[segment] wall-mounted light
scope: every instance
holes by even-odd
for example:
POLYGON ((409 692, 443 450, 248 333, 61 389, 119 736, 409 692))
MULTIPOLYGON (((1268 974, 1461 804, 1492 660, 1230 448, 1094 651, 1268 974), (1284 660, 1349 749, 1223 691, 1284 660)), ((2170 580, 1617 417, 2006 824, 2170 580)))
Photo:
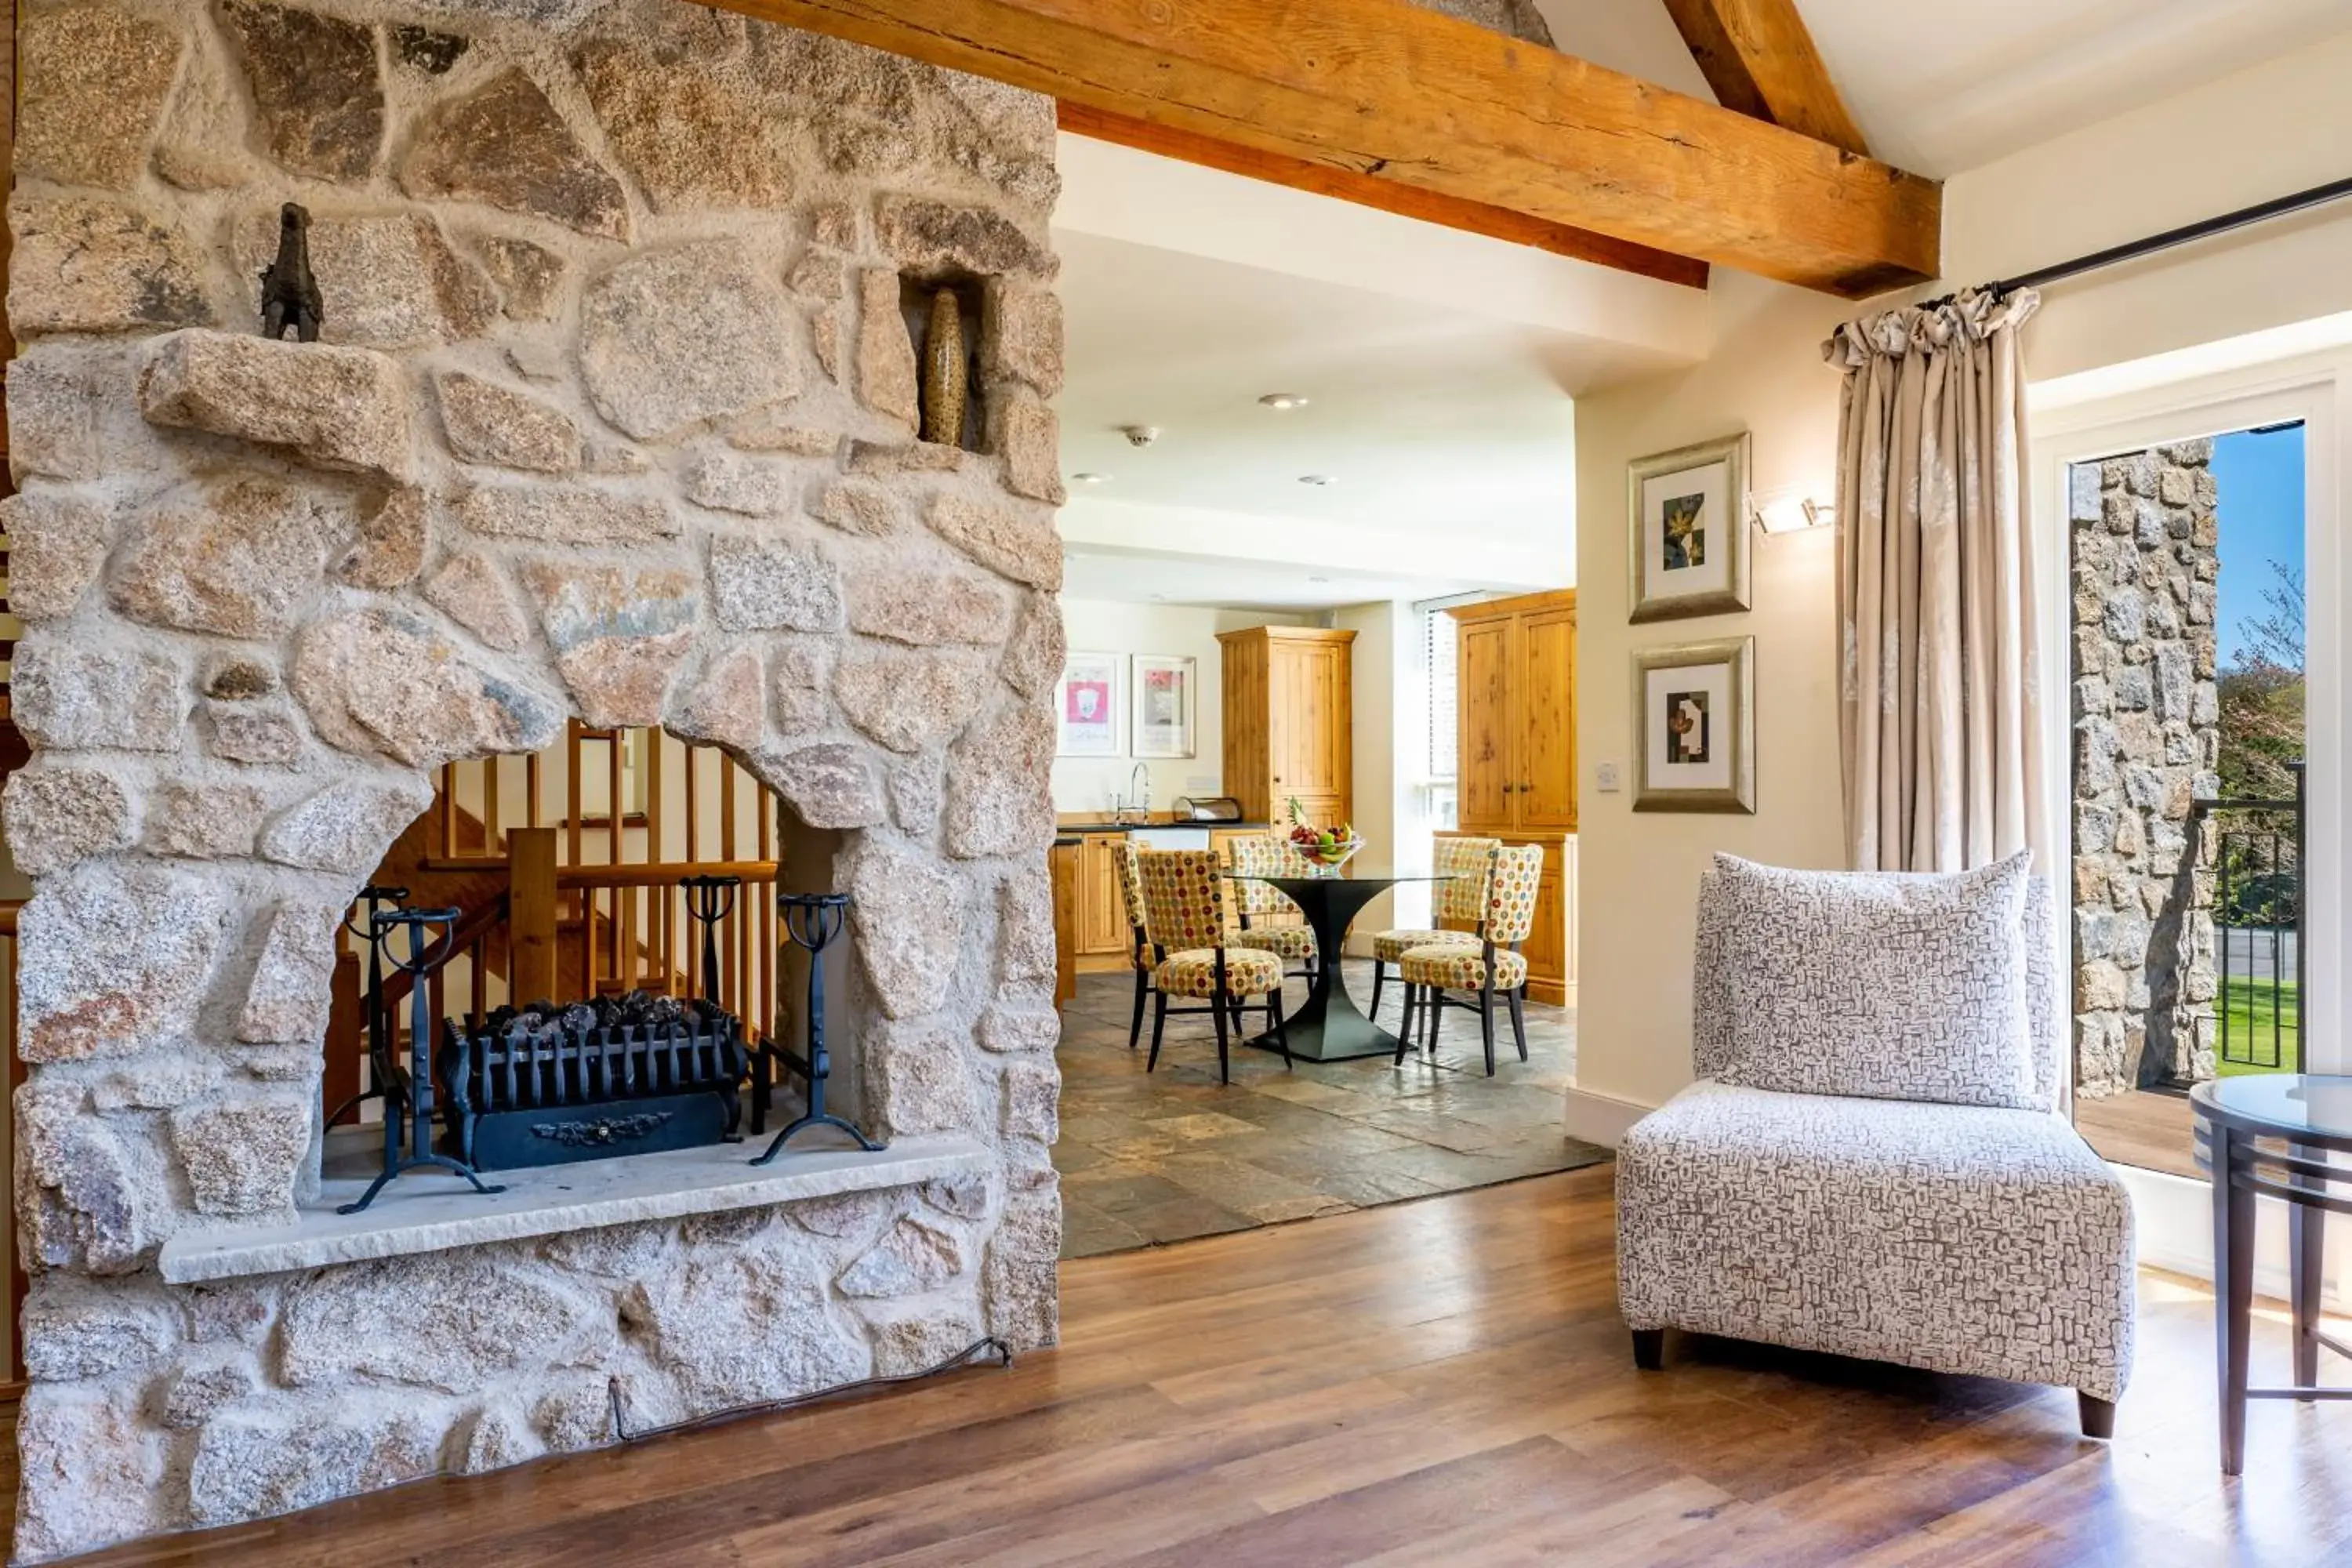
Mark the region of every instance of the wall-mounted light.
POLYGON ((1834 507, 1829 504, 1817 502, 1809 497, 1791 493, 1763 501, 1756 508, 1755 521, 1768 534, 1785 534, 1831 524, 1834 520, 1834 507))

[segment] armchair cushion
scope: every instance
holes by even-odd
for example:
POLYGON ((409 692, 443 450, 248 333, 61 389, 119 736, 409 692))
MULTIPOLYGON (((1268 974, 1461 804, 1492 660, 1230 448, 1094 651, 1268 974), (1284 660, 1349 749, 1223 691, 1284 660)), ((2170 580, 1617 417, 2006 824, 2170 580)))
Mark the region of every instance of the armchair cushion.
POLYGON ((1671 1327, 1957 1373, 2073 1386, 2097 1398, 2116 1400, 2128 1376, 2133 1341, 2134 1257, 2130 1203, 2119 1182, 2067 1122, 2048 1111, 1768 1092, 1701 1080, 1632 1128, 1619 1151, 1618 1240, 1621 1307, 1634 1330, 1671 1327))
POLYGON ((1717 856, 1730 1052, 1721 1078, 1731 1084, 1780 1092, 2024 1109, 2042 1105, 2029 1017, 2024 909, 2032 859, 2022 853, 1990 867, 1952 875, 1795 871, 1717 856))

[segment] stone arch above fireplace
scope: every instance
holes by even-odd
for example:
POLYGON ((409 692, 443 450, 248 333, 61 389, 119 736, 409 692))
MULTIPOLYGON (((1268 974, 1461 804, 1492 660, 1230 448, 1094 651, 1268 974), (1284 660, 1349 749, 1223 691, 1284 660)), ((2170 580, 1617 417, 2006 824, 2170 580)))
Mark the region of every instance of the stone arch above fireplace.
MULTIPOLYGON (((605 1438, 581 1392, 623 1343, 672 1415, 723 1405, 682 1307, 657 1333, 629 1313, 630 1289, 704 1289, 705 1334, 813 1289, 857 1322, 858 1364, 906 1370, 962 1324, 1026 1345, 1051 1340, 1058 1212, 1052 1174, 1051 688, 1062 660, 1053 396, 1062 353, 1047 226, 1055 188, 1051 101, 842 44, 663 0, 551 7, 65 4, 27 18, 10 310, 23 353, 10 371, 14 605, 29 626, 15 662, 15 713, 37 752, 5 797, 10 843, 37 888, 23 916, 19 1200, 33 1282, 19 1557, 34 1561, 150 1531, 255 1516, 441 1468, 478 1468, 605 1438), (448 761, 542 746, 572 714, 596 725, 656 725, 725 746, 815 828, 838 830, 880 1015, 861 1042, 885 1126, 968 1132, 995 1161, 977 1188, 858 1194, 742 1222, 667 1221, 638 1259, 614 1232, 186 1289, 162 1283, 153 1260, 173 1236, 289 1218, 313 1148, 333 923, 448 761), (488 1271, 587 1326, 539 1360, 449 1344, 460 1377, 417 1380, 404 1351, 325 1370, 288 1352, 289 1327, 326 1292, 432 1314, 488 1271), (977 280, 987 427, 978 451, 919 442, 903 281, 977 280), (287 200, 304 204, 326 325, 315 344, 260 339, 256 281, 287 200), (836 1265, 875 1288, 845 1309, 836 1265)), ((792 1383, 821 1387, 845 1365, 812 1350, 792 1383)))

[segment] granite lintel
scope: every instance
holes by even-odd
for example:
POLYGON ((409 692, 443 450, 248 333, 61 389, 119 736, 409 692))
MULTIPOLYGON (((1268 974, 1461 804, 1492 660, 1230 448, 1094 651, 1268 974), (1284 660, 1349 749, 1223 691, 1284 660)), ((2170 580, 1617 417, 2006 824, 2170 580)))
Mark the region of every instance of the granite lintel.
MULTIPOLYGON (((367 1211, 347 1216, 335 1210, 364 1191, 365 1178, 350 1173, 352 1138, 341 1132, 329 1142, 328 1172, 316 1199, 301 1206, 296 1223, 182 1231, 163 1245, 158 1264, 165 1282, 189 1284, 284 1272, 654 1220, 662 1220, 897 1186, 985 1171, 995 1157, 978 1139, 953 1134, 903 1138, 878 1153, 845 1149, 788 1151, 765 1168, 750 1164, 757 1142, 492 1173, 508 1190, 488 1197, 472 1192, 453 1175, 415 1172, 390 1184, 367 1211)), ((380 1152, 380 1131, 370 1126, 362 1139, 380 1152)))

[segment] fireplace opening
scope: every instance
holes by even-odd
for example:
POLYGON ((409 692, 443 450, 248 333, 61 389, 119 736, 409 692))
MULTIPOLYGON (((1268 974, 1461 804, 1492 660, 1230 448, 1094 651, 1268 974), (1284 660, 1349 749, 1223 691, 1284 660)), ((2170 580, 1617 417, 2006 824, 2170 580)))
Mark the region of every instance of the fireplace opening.
POLYGON ((725 1144, 761 1153, 788 1127, 793 1149, 867 1148, 856 1043, 867 1006, 852 953, 855 910, 835 887, 845 836, 812 826, 724 749, 652 729, 596 729, 573 721, 560 742, 538 752, 450 763, 438 772, 432 803, 386 853, 344 920, 322 1092, 323 1140, 312 1184, 430 1154, 479 1174, 725 1144), (812 973, 811 938, 826 940, 812 973), (823 999, 813 1033, 811 996, 823 999))

